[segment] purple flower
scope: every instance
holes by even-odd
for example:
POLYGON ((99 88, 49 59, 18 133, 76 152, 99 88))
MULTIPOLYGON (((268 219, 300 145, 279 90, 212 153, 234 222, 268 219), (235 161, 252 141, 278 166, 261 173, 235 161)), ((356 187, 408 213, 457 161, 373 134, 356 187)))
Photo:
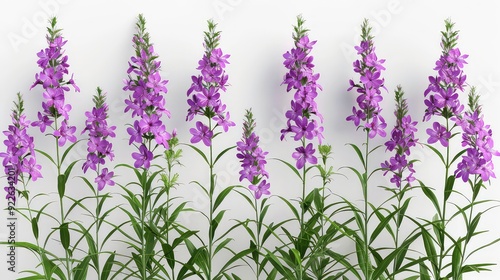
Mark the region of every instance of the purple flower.
MULTIPOLYGON (((159 145, 168 148, 168 142, 171 138, 161 118, 164 115, 170 118, 170 113, 165 106, 166 102, 164 96, 168 91, 166 85, 168 80, 163 80, 160 74, 161 64, 150 40, 149 34, 146 30, 144 17, 139 15, 137 26, 137 31, 132 40, 136 54, 130 58, 129 66, 127 70, 128 77, 125 81, 125 85, 123 90, 132 92, 125 101, 126 106, 124 112, 131 111, 132 117, 137 117, 139 120, 134 120, 133 127, 128 127, 126 132, 130 135, 129 142, 129 146, 133 143, 141 143, 141 147, 147 144, 150 148, 153 140, 159 145)), ((148 168, 150 159, 147 157, 138 165, 148 168)), ((145 154, 141 151, 138 153, 133 153, 133 157, 138 163, 138 155, 145 154)))
POLYGON ((114 186, 116 184, 115 183, 112 179, 114 175, 114 172, 108 172, 108 168, 104 168, 99 176, 95 178, 95 183, 97 183, 99 192, 100 191, 102 191, 106 185, 110 186, 114 186))
POLYGON ((480 111, 479 98, 473 87, 469 95, 470 105, 469 103, 470 110, 461 117, 455 119, 456 124, 461 127, 463 131, 462 136, 462 146, 467 148, 467 153, 462 156, 462 161, 457 166, 455 173, 455 177, 460 178, 466 183, 471 175, 479 176, 483 182, 487 181, 491 178, 496 178, 494 171, 493 173, 494 166, 492 160, 494 156, 500 156, 500 153, 494 149, 494 143, 492 137, 492 132, 489 125, 485 125, 482 115, 480 111))
POLYGON ((113 172, 109 172, 107 168, 102 169, 101 174, 97 173, 100 169, 101 165, 105 164, 105 159, 108 158, 112 161, 114 156, 112 145, 107 139, 116 137, 114 131, 117 127, 113 126, 109 127, 107 121, 108 117, 107 113, 108 107, 106 103, 106 95, 98 86, 97 93, 93 99, 95 105, 91 112, 85 112, 87 119, 85 123, 86 125, 83 133, 87 132, 89 137, 87 144, 88 148, 87 149, 88 153, 87 158, 82 167, 85 174, 89 168, 96 171, 97 176, 94 181, 98 184, 98 190, 102 190, 107 185, 114 186, 114 182, 111 179, 114 173, 113 172))
POLYGON ((150 167, 150 162, 153 158, 153 153, 147 149, 147 148, 144 144, 142 145, 141 145, 139 149, 139 153, 133 152, 132 157, 136 160, 134 163, 134 167, 137 168, 143 167, 147 169, 148 168, 150 167))
MULTIPOLYGON (((226 112, 226 106, 221 99, 221 92, 225 92, 228 78, 224 69, 229 64, 228 59, 230 55, 224 54, 220 48, 216 48, 220 39, 220 32, 215 31, 216 25, 211 19, 208 23, 208 30, 205 34, 205 52, 202 58, 198 63, 197 69, 201 72, 199 75, 191 77, 192 83, 187 92, 189 109, 186 118, 187 122, 193 120, 196 115, 202 116, 214 121, 226 132, 228 131, 230 126, 235 126, 235 123, 231 121, 229 112, 226 112)), ((197 121, 196 126, 198 129, 193 128, 189 131, 194 135, 190 142, 196 143, 202 140, 198 122, 197 121)), ((210 137, 214 136, 212 131, 216 128, 211 126, 206 128, 210 131, 210 137)), ((208 146, 207 143, 211 143, 211 139, 206 138, 202 141, 208 146)))
MULTIPOLYGON (((24 108, 22 96, 18 92, 17 97, 17 102, 14 102, 14 107, 11 116, 12 123, 3 134, 8 138, 3 141, 6 148, 5 152, 0 152, 0 158, 3 158, 2 163, 6 175, 11 178, 12 182, 17 183, 19 175, 22 177, 27 176, 34 181, 42 177, 40 171, 42 166, 36 163, 36 154, 34 144, 33 137, 28 134, 27 128, 29 127, 30 123, 24 114, 24 108)), ((11 187, 7 187, 6 189, 8 198, 15 199, 15 196, 10 195, 11 191, 11 187)))
POLYGON ((317 158, 314 156, 315 150, 313 147, 312 143, 310 143, 304 148, 305 147, 301 147, 295 148, 296 152, 293 153, 292 156, 297 162, 296 163, 296 167, 299 169, 303 168, 308 161, 311 164, 317 164, 317 158))
MULTIPOLYGON (((45 132, 46 128, 49 126, 61 116, 64 118, 63 123, 69 121, 69 112, 71 109, 71 105, 65 103, 65 92, 70 90, 67 85, 72 85, 77 93, 79 90, 75 83, 72 75, 70 79, 66 82, 64 76, 69 73, 68 68, 68 56, 64 55, 64 51, 62 48, 66 42, 62 37, 60 33, 60 29, 56 28, 56 17, 50 20, 51 25, 48 30, 47 42, 49 46, 38 53, 39 60, 36 62, 42 70, 35 75, 35 81, 30 90, 40 84, 43 88, 43 99, 42 106, 43 112, 38 112, 38 121, 32 123, 33 126, 39 126, 41 133, 45 132)), ((66 138, 62 136, 59 140, 59 145, 66 143, 66 138)), ((54 135, 67 132, 63 130, 59 132, 54 131, 54 135)), ((67 124, 61 124, 67 126, 67 124)))
POLYGON ((191 139, 191 143, 197 143, 201 141, 207 146, 211 146, 211 140, 213 136, 213 131, 210 130, 208 126, 204 125, 201 121, 197 121, 199 122, 196 122, 196 128, 191 128, 189 132, 193 135, 191 139))
POLYGON ((385 130, 386 125, 383 118, 380 115, 381 109, 379 104, 383 99, 381 92, 381 88, 385 89, 384 80, 381 76, 381 72, 386 69, 383 65, 386 59, 379 59, 375 53, 373 38, 370 33, 370 28, 366 19, 362 25, 362 39, 360 45, 355 47, 361 58, 353 62, 354 72, 360 74, 359 83, 349 80, 350 86, 347 91, 351 91, 356 87, 356 91, 359 95, 356 99, 358 107, 353 107, 352 114, 345 119, 348 121, 352 121, 357 128, 362 127, 369 133, 369 137, 373 138, 377 135, 385 137, 385 130))
POLYGON ((75 143, 77 139, 75 135, 74 134, 76 130, 76 127, 72 126, 68 126, 66 121, 65 120, 61 123, 61 127, 57 130, 55 130, 53 134, 58 140, 58 145, 61 147, 65 145, 66 141, 70 142, 75 143))
POLYGON ((252 183, 249 187, 250 190, 254 191, 254 194, 256 199, 260 199, 262 195, 269 195, 271 194, 269 190, 268 189, 270 188, 270 184, 265 180, 262 180, 258 185, 253 185, 252 183))
POLYGON ((237 151, 238 151, 237 156, 241 163, 240 179, 239 177, 240 182, 246 179, 250 182, 249 188, 254 192, 256 200, 260 198, 262 194, 269 195, 270 193, 268 190, 270 186, 263 178, 268 178, 269 176, 265 169, 265 165, 267 162, 265 158, 268 153, 262 150, 259 146, 259 137, 254 133, 255 123, 251 109, 247 109, 243 126, 243 132, 242 139, 236 143, 237 151))
POLYGON ((437 142, 438 141, 440 142, 443 147, 448 147, 448 142, 451 136, 451 133, 443 126, 439 123, 434 121, 433 125, 433 129, 427 129, 426 131, 429 136, 428 141, 427 139, 428 144, 432 144, 437 142))

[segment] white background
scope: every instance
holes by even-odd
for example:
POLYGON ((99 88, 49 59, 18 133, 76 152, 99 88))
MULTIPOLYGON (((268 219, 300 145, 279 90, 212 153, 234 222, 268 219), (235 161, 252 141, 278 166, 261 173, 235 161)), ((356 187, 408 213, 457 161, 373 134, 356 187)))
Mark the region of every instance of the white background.
MULTIPOLYGON (((81 131, 85 112, 91 108, 91 100, 97 85, 107 92, 112 120, 118 127, 115 149, 118 162, 133 163, 124 125, 132 121, 123 112, 123 100, 129 95, 122 91, 128 61, 133 52, 131 40, 138 14, 143 13, 147 20, 147 27, 162 62, 162 77, 168 80, 167 107, 172 111, 172 118, 166 121, 170 129, 176 127, 182 142, 189 142, 188 129, 194 125, 184 121, 187 109, 186 93, 203 52, 202 42, 207 20, 213 18, 222 32, 221 49, 231 55, 227 71, 231 85, 222 97, 237 125, 216 141, 219 148, 234 144, 240 138, 243 109, 253 107, 263 147, 270 152, 269 156, 290 160, 295 145, 294 141, 280 142, 279 131, 284 125, 284 114, 292 97, 281 84, 285 71, 282 54, 293 46, 291 35, 298 14, 302 14, 310 31, 310 39, 318 41, 312 52, 315 58, 315 71, 321 74, 319 82, 324 88, 318 98, 319 109, 325 116, 325 138, 334 148, 334 166, 359 165, 352 152, 345 144, 350 142, 361 144, 362 132, 355 132, 352 124, 344 121, 356 99, 346 92, 349 78, 357 78, 352 70, 352 63, 356 58, 352 47, 359 42, 360 24, 367 17, 373 26, 378 57, 386 59, 385 85, 389 90, 382 104, 389 129, 393 127, 393 92, 397 84, 401 84, 406 92, 413 118, 420 121, 424 112, 423 93, 428 83, 427 76, 436 74, 432 69, 440 54, 440 34, 446 18, 451 18, 460 32, 459 46, 462 52, 470 55, 465 70, 468 85, 475 85, 482 95, 483 111, 494 132, 494 140, 500 146, 498 112, 500 81, 498 39, 500 3, 496 1, 325 1, 202 0, 190 1, 71 1, 67 0, 3 1, 0 16, 0 48, 2 99, 0 106, 0 130, 5 130, 10 120, 9 114, 16 92, 24 93, 28 118, 34 119, 42 101, 40 88, 28 91, 38 70, 36 53, 46 47, 45 28, 49 16, 56 15, 64 36, 68 41, 65 47, 70 67, 82 92, 66 94, 66 98, 73 106, 70 122, 81 131)), ((193 152, 186 150, 183 162, 186 167, 180 169, 182 185, 178 193, 193 202, 191 206, 200 210, 206 209, 206 201, 189 181, 205 180, 207 171, 193 152)), ((299 184, 289 171, 276 161, 270 160, 268 166, 273 194, 294 198, 300 195, 299 184)), ((417 177, 432 186, 441 188, 442 168, 437 158, 429 150, 419 147, 412 154, 421 161, 416 165, 417 177)), ((332 192, 357 200, 361 199, 360 187, 353 175, 343 171, 349 178, 337 177, 331 185, 332 192)), ((232 152, 218 166, 219 184, 238 184, 238 164, 232 152)), ((480 228, 490 230, 481 241, 497 238, 500 234, 498 219, 500 209, 495 209, 484 215, 480 228)), ((44 161, 45 165, 43 172, 44 178, 30 185, 33 190, 50 193, 55 192, 53 172, 44 161)), ((416 192, 410 212, 428 218, 432 215, 431 205, 416 192)), ((500 262, 499 245, 495 245, 471 262, 500 262)), ((374 203, 382 202, 388 195, 375 186, 388 183, 388 178, 378 178, 369 191, 374 203)), ((480 198, 500 200, 499 180, 491 180, 491 185, 481 193, 480 198)), ((240 210, 241 200, 234 197, 225 202, 226 209, 238 209, 239 213, 229 213, 242 219, 248 210, 240 210)), ((276 198, 269 219, 281 219, 289 214, 276 198)), ((18 264, 20 269, 30 269, 32 259, 27 252, 18 249, 18 264)), ((50 150, 54 144, 33 128, 38 148, 50 150)), ((465 279, 499 279, 500 268, 496 267, 491 273, 472 274, 465 279)), ((68 187, 73 195, 89 195, 76 178, 68 187)), ((30 225, 19 222, 17 239, 30 238, 30 225)), ((204 222, 197 216, 184 216, 184 222, 196 228, 204 222)), ((117 183, 124 183, 130 179, 123 170, 117 170, 117 183)), ((390 156, 379 153, 371 160, 375 167, 390 156)), ((419 124, 419 139, 426 142, 425 130, 431 124, 419 124)), ((11 275, 5 267, 3 248, 0 259, 2 275, 11 275)), ((77 148, 76 156, 85 156, 84 143, 77 148)), ((337 244, 339 250, 348 250, 352 244, 337 244)), ((246 246, 247 241, 240 238, 235 243, 238 247, 246 246)), ((466 185, 457 184, 456 188, 468 194, 466 185)), ((2 226, 0 232, 3 239, 8 229, 2 226)), ((108 190, 117 193, 118 185, 108 190)), ((494 164, 499 167, 500 161, 495 157, 494 164)))

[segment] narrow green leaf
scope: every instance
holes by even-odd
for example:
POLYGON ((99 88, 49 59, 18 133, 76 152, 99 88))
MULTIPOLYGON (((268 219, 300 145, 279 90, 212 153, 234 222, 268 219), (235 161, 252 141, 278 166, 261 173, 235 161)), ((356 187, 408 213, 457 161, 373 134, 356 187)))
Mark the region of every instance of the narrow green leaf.
POLYGON ((278 158, 273 158, 281 162, 287 166, 298 176, 301 181, 302 181, 302 177, 299 172, 297 168, 291 164, 283 160, 278 158))
POLYGON ((462 249, 461 242, 459 239, 454 245, 454 247, 452 257, 452 271, 453 279, 461 279, 461 274, 462 254, 462 249))
POLYGON ((204 160, 208 165, 210 164, 207 157, 200 149, 195 146, 190 144, 185 144, 197 152, 204 160))
POLYGON ((32 228, 33 234, 36 240, 37 238, 38 240, 39 234, 38 221, 38 217, 36 216, 37 217, 33 217, 31 221, 32 228))
POLYGON ((68 250, 70 243, 70 236, 69 232, 68 223, 63 223, 59 228, 60 233, 60 237, 61 243, 64 249, 67 250, 68 250))
POLYGON ((419 265, 420 279, 423 280, 431 280, 428 269, 422 261, 419 265))
POLYGON ((432 190, 421 183, 421 188, 424 193, 429 200, 431 201, 435 208, 437 212, 437 213, 441 213, 440 207, 437 198, 432 190))
POLYGON ((100 280, 107 280, 110 274, 114 262, 115 252, 111 253, 105 263, 104 267, 103 267, 100 280))
POLYGON ((66 179, 64 174, 60 174, 59 176, 58 174, 58 193, 60 198, 62 199, 64 197, 65 191, 65 187, 66 179))
POLYGON ((237 146, 232 146, 230 147, 225 149, 218 154, 215 159, 213 163, 214 166, 220 158, 226 153, 232 149, 233 149, 237 146))
POLYGON ((213 207, 213 211, 215 211, 218 207, 224 200, 227 195, 233 190, 235 186, 230 186, 221 191, 221 192, 217 197, 214 203, 213 207))
POLYGON ((348 145, 352 147, 358 156, 358 158, 359 158, 361 162, 363 167, 366 167, 366 165, 363 154, 359 148, 359 147, 354 144, 349 143, 348 145))
POLYGON ((166 243, 164 243, 163 242, 162 247, 167 263, 171 269, 174 269, 175 263, 175 257, 173 248, 170 244, 166 243))
POLYGON ((453 175, 452 175, 447 178, 447 179, 444 192, 444 201, 446 202, 450 196, 453 190, 453 188, 455 180, 455 176, 453 175))
POLYGON ((91 259, 89 255, 87 255, 74 269, 74 280, 86 280, 87 278, 87 274, 89 266, 89 263, 91 259))

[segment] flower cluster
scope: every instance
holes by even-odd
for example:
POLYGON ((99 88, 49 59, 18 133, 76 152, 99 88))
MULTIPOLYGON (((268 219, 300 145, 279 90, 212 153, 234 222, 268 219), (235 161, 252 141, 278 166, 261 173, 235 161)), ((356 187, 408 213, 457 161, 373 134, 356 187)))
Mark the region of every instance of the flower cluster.
POLYGON ((410 184, 416 179, 412 176, 415 172, 412 161, 408 161, 407 156, 411 155, 410 148, 415 146, 418 140, 415 137, 417 122, 412 120, 410 115, 408 113, 408 108, 407 101, 404 97, 404 93, 399 85, 395 91, 396 109, 394 113, 396 117, 396 124, 391 133, 391 139, 385 143, 387 150, 396 152, 397 153, 388 160, 381 164, 381 166, 385 171, 384 176, 390 171, 393 175, 390 181, 399 188, 401 187, 403 182, 410 184))
MULTIPOLYGON (((318 107, 315 99, 322 88, 317 82, 319 78, 319 73, 314 73, 313 68, 313 56, 309 55, 316 41, 310 41, 307 32, 309 31, 303 27, 304 20, 299 16, 297 19, 297 26, 294 27, 295 32, 293 36, 295 47, 285 53, 283 56, 285 60, 283 64, 290 71, 285 74, 283 84, 287 84, 287 92, 294 90, 294 100, 291 101, 291 109, 285 113, 287 120, 287 127, 281 130, 281 140, 283 140, 288 133, 292 133, 295 141, 313 140, 316 136, 321 144, 323 137, 323 129, 322 125, 323 119, 322 115, 318 112, 318 107), (319 117, 319 121, 315 119, 319 117)), ((317 164, 317 159, 314 155, 313 145, 310 143, 306 146, 298 147, 293 154, 293 158, 297 160, 296 165, 299 169, 303 167, 306 161, 312 164, 317 164)))
MULTIPOLYGON (((14 174, 12 180, 14 184, 17 183, 19 176, 23 173, 25 173, 34 181, 43 176, 40 174, 41 166, 36 161, 33 137, 28 134, 27 129, 31 122, 25 118, 22 96, 18 93, 17 95, 18 99, 13 110, 11 115, 12 123, 3 134, 8 138, 3 142, 6 147, 6 152, 1 152, 0 155, 3 159, 2 164, 6 174, 14 174)), ((6 191, 9 193, 7 186, 6 191)))
POLYGON ((240 159, 242 169, 239 173, 240 175, 239 179, 241 183, 245 179, 250 182, 249 189, 253 191, 256 199, 258 199, 263 195, 270 195, 269 189, 270 185, 264 177, 268 179, 269 175, 265 169, 265 165, 267 162, 265 158, 268 153, 263 151, 259 146, 259 137, 254 133, 255 123, 251 110, 246 110, 245 119, 243 126, 243 133, 241 141, 237 142, 237 158, 240 159))
POLYGON ((132 117, 138 117, 127 131, 130 136, 129 144, 136 143, 140 145, 139 149, 139 153, 133 153, 132 157, 136 160, 134 164, 136 168, 143 167, 148 168, 153 157, 151 145, 152 140, 155 140, 156 146, 160 145, 167 149, 169 148, 168 141, 171 137, 161 119, 163 115, 170 117, 170 113, 165 107, 165 101, 164 96, 167 92, 166 85, 168 81, 162 79, 159 72, 161 63, 157 60, 158 56, 155 52, 145 27, 146 22, 143 16, 139 15, 137 26, 138 32, 133 38, 133 42, 136 55, 132 57, 127 72, 128 78, 125 82, 125 86, 122 90, 134 92, 130 97, 125 100, 126 105, 125 112, 132 111, 132 117))
MULTIPOLYGON (((433 69, 438 72, 438 76, 429 76, 429 84, 424 93, 426 109, 423 119, 425 121, 429 121, 432 115, 441 116, 447 119, 460 117, 464 108, 459 99, 459 91, 463 92, 465 83, 466 77, 462 69, 467 62, 465 60, 469 55, 462 55, 459 48, 455 48, 458 37, 458 32, 453 30, 453 23, 448 20, 445 23, 446 30, 443 34, 441 45, 443 49, 442 55, 436 62, 436 67, 433 69)), ((439 141, 443 147, 447 147, 451 134, 448 128, 437 122, 433 122, 433 129, 426 129, 429 136, 428 143, 431 144, 439 141)))
POLYGON ((347 121, 353 121, 356 127, 363 126, 368 132, 371 139, 379 135, 382 137, 386 136, 385 128, 387 126, 384 119, 380 114, 382 109, 379 104, 383 99, 381 92, 381 88, 385 89, 384 82, 384 78, 381 78, 381 72, 386 69, 383 65, 386 59, 378 59, 373 42, 373 38, 371 35, 371 28, 368 23, 368 20, 365 20, 362 25, 361 45, 355 47, 358 55, 361 55, 361 59, 356 60, 353 64, 354 72, 359 73, 360 77, 359 83, 355 83, 352 79, 348 82, 351 84, 347 91, 351 91, 354 87, 359 95, 356 100, 358 104, 358 108, 353 106, 351 115, 346 118, 347 121))
POLYGON ((87 132, 89 137, 87 144, 87 148, 88 154, 85 162, 82 167, 85 174, 89 168, 99 173, 95 180, 98 185, 98 190, 102 190, 106 185, 113 186, 115 181, 111 180, 115 172, 109 172, 107 168, 100 170, 100 166, 105 164, 105 159, 108 158, 112 161, 114 156, 112 145, 107 139, 109 137, 113 138, 116 136, 114 132, 117 126, 108 126, 107 122, 108 114, 107 116, 108 106, 106 103, 106 96, 99 87, 97 89, 97 95, 95 95, 93 100, 95 105, 92 110, 85 113, 87 119, 85 123, 85 128, 82 133, 87 132))
POLYGON ((469 96, 469 112, 464 113, 463 117, 457 118, 456 123, 461 126, 463 131, 462 136, 462 146, 467 147, 466 154, 462 156, 462 161, 458 165, 454 175, 458 178, 462 178, 463 182, 467 182, 471 174, 478 175, 480 176, 483 182, 487 181, 491 178, 496 178, 494 172, 493 173, 494 168, 492 160, 492 156, 500 156, 500 152, 494 150, 494 142, 492 138, 492 131, 489 125, 485 125, 478 101, 480 96, 475 93, 475 88, 471 88, 469 96))
MULTIPOLYGON (((204 116, 216 122, 217 126, 221 126, 226 133, 230 127, 236 124, 230 120, 230 114, 226 111, 226 105, 220 100, 220 91, 225 92, 228 76, 224 69, 229 62, 226 60, 231 56, 228 54, 224 54, 220 48, 217 48, 220 38, 220 31, 215 31, 216 25, 213 21, 208 20, 208 30, 205 34, 204 46, 205 48, 205 53, 203 57, 198 63, 197 70, 200 70, 201 74, 197 76, 192 76, 192 83, 187 92, 187 97, 192 96, 187 102, 189 106, 188 113, 185 119, 191 121, 197 115, 204 116)), ((206 146, 210 146, 214 128, 208 126, 198 121, 195 128, 189 129, 192 135, 191 143, 196 143, 202 141, 206 146)))
POLYGON ((30 90, 40 84, 43 88, 43 96, 44 100, 42 103, 43 112, 38 112, 38 120, 32 123, 33 126, 38 126, 41 132, 45 132, 46 128, 55 123, 53 135, 58 139, 59 146, 64 146, 66 141, 75 142, 76 138, 74 134, 77 128, 68 124, 69 116, 69 112, 72 108, 70 104, 65 104, 65 93, 71 89, 67 86, 72 85, 76 92, 81 91, 73 80, 73 76, 66 82, 63 75, 68 74, 68 56, 64 54, 63 47, 67 41, 63 39, 59 29, 56 29, 56 19, 55 17, 50 20, 51 26, 48 30, 47 41, 50 46, 42 50, 37 55, 39 58, 37 62, 42 71, 35 75, 35 81, 30 90), (57 119, 62 116, 64 120, 58 126, 57 119))

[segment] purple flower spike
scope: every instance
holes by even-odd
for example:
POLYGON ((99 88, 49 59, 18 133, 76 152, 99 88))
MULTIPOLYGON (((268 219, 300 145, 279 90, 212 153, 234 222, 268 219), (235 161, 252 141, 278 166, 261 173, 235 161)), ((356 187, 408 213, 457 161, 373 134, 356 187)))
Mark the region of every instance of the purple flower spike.
MULTIPOLYGON (((36 163, 36 154, 34 144, 33 137, 28 134, 27 128, 29 127, 30 123, 24 114, 24 108, 22 96, 18 92, 17 97, 17 102, 14 102, 14 108, 11 115, 12 124, 2 133, 8 138, 3 141, 6 148, 6 152, 0 152, 0 156, 5 173, 14 184, 18 182, 19 176, 28 176, 24 179, 31 179, 35 182, 38 178, 42 178, 40 171, 42 166, 36 163)), ((6 199, 15 199, 16 196, 9 195, 16 191, 10 187, 5 187, 7 194, 6 199)))
POLYGON ((49 33, 47 36, 48 47, 40 51, 37 55, 40 59, 36 62, 42 70, 35 75, 35 81, 31 88, 41 85, 43 89, 42 95, 44 99, 42 106, 43 111, 38 113, 38 120, 32 123, 33 126, 38 126, 41 132, 44 133, 48 127, 55 128, 51 126, 57 121, 60 116, 63 119, 58 130, 54 130, 53 134, 58 140, 59 146, 64 146, 67 141, 75 142, 77 138, 73 135, 76 130, 74 126, 68 125, 69 113, 72 108, 71 105, 65 103, 65 92, 70 91, 69 84, 73 87, 77 93, 79 89, 75 83, 72 75, 68 81, 65 81, 65 75, 69 74, 68 67, 68 56, 64 54, 64 50, 62 48, 66 43, 61 34, 61 30, 56 27, 57 21, 55 17, 50 20, 51 26, 47 29, 49 33))
POLYGON ((373 42, 373 38, 370 33, 370 28, 367 19, 362 23, 362 40, 359 46, 354 47, 361 58, 353 62, 354 71, 360 75, 358 84, 352 80, 349 81, 350 86, 347 91, 355 89, 359 95, 356 100, 358 106, 352 109, 352 114, 345 119, 348 121, 352 121, 357 128, 362 127, 369 132, 369 137, 373 138, 380 134, 381 138, 386 136, 385 128, 386 124, 383 117, 380 116, 381 108, 379 104, 383 99, 381 92, 381 88, 385 89, 384 80, 381 76, 382 71, 386 69, 383 65, 386 59, 379 59, 375 53, 375 47, 373 42))
POLYGON ((398 188, 402 188, 403 182, 410 184, 415 180, 414 175, 413 163, 406 158, 411 155, 411 148, 415 146, 418 140, 415 136, 417 122, 413 121, 408 113, 408 106, 407 101, 404 97, 404 93, 400 85, 395 91, 396 109, 393 114, 396 116, 396 124, 391 133, 391 139, 386 142, 385 145, 388 151, 394 151, 395 155, 390 158, 389 161, 386 161, 380 165, 385 171, 384 176, 390 171, 394 176, 390 179, 391 183, 395 184, 398 188))
POLYGON ((269 176, 265 169, 265 165, 267 162, 265 158, 268 153, 263 151, 259 146, 259 137, 254 132, 255 126, 256 126, 252 111, 250 110, 246 110, 245 119, 243 126, 243 133, 241 141, 237 142, 237 157, 240 161, 242 170, 240 172, 240 182, 246 179, 250 182, 249 189, 253 191, 256 199, 260 199, 261 195, 270 195, 269 189, 270 185, 264 178, 268 178, 269 176))
MULTIPOLYGON (((191 77, 192 83, 187 92, 189 109, 186 117, 186 121, 192 121, 196 115, 207 117, 212 120, 226 132, 228 131, 230 127, 235 126, 235 123, 230 120, 230 114, 226 110, 226 106, 221 99, 221 94, 226 91, 226 85, 228 80, 228 76, 224 70, 228 63, 229 54, 224 54, 220 48, 216 48, 219 43, 221 33, 215 30, 216 25, 211 19, 208 23, 208 30, 205 34, 205 38, 204 42, 205 52, 202 59, 198 63, 197 70, 200 70, 200 74, 196 76, 191 77)), ((191 129, 192 133, 198 133, 200 129, 197 121, 196 128, 191 129)), ((194 136, 191 140, 192 143, 196 143, 203 139, 194 136)), ((207 143, 211 143, 211 139, 204 138, 203 141, 208 147, 207 143)), ((207 128, 213 131, 214 127, 207 128)), ((211 133, 210 137, 214 136, 211 133)))
POLYGON ((456 123, 463 129, 462 138, 462 146, 467 148, 467 153, 462 156, 462 161, 457 166, 455 173, 455 177, 460 178, 466 183, 469 179, 470 175, 480 176, 481 180, 485 182, 492 178, 497 178, 494 173, 493 156, 500 156, 500 152, 495 150, 490 126, 485 124, 481 112, 481 108, 479 104, 479 97, 476 93, 474 88, 472 88, 469 97, 469 111, 465 113, 462 117, 457 118, 456 123))
POLYGON ((89 138, 87 145, 87 158, 82 167, 85 174, 89 168, 93 170, 98 174, 95 180, 100 191, 107 185, 111 186, 115 184, 111 179, 114 173, 105 168, 101 170, 101 174, 98 173, 100 169, 101 165, 105 164, 105 159, 108 158, 112 161, 114 157, 113 146, 107 139, 116 137, 114 131, 117 127, 108 125, 107 121, 108 117, 107 113, 108 109, 108 105, 106 103, 106 95, 98 86, 97 92, 93 100, 95 105, 91 112, 86 112, 87 119, 85 123, 85 128, 82 133, 87 133, 89 138))
MULTIPOLYGON (((155 144, 161 146, 167 149, 169 148, 168 141, 172 138, 171 134, 166 131, 166 127, 161 119, 163 115, 170 117, 170 113, 165 106, 166 102, 164 96, 168 91, 166 86, 169 81, 162 79, 160 74, 161 68, 161 64, 158 60, 158 55, 155 51, 148 32, 146 30, 146 22, 143 16, 139 15, 138 20, 136 25, 137 31, 132 40, 136 55, 131 57, 127 71, 128 77, 125 81, 125 85, 123 90, 132 92, 125 101, 126 106, 124 112, 131 112, 132 117, 137 117, 132 127, 127 127, 127 132, 130 136, 129 141, 129 146, 133 143, 146 144, 154 150, 155 144), (150 143, 154 140, 156 144, 150 143)), ((149 165, 149 160, 143 162, 149 165)))

